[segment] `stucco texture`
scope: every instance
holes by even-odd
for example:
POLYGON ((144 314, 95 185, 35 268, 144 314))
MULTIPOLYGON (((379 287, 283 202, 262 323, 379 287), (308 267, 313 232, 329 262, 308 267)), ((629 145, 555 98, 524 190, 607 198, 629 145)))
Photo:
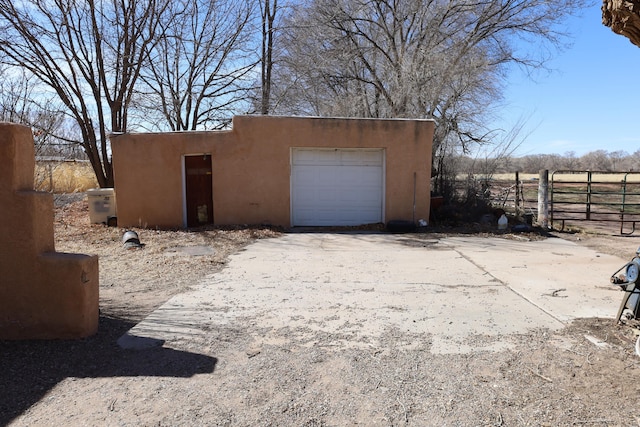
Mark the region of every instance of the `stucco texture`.
POLYGON ((434 124, 431 120, 316 118, 307 117, 235 116, 231 130, 221 131, 123 134, 111 137, 119 227, 171 228, 186 226, 184 207, 184 175, 183 164, 185 155, 208 154, 212 156, 213 220, 216 225, 245 224, 267 224, 291 227, 291 150, 295 148, 382 149, 385 154, 384 199, 384 220, 410 220, 429 217, 431 150, 434 124))
POLYGON ((57 253, 54 248, 53 201, 51 194, 33 191, 35 161, 34 145, 30 128, 8 123, 0 123, 0 208, 2 220, 0 224, 0 339, 29 339, 80 338, 95 334, 98 326, 98 257, 78 254, 57 253))

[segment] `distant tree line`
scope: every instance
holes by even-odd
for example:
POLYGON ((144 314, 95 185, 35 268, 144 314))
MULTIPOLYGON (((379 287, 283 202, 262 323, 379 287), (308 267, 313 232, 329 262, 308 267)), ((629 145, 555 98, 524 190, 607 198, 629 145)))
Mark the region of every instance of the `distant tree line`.
POLYGON ((577 156, 574 152, 567 152, 562 155, 556 154, 534 154, 517 157, 506 155, 494 158, 475 158, 468 156, 456 156, 455 161, 455 166, 458 173, 466 171, 477 174, 511 173, 518 171, 524 173, 537 173, 544 168, 550 171, 561 170, 582 170, 616 172, 640 172, 640 148, 631 154, 624 151, 614 151, 598 150, 589 152, 581 156, 577 156))

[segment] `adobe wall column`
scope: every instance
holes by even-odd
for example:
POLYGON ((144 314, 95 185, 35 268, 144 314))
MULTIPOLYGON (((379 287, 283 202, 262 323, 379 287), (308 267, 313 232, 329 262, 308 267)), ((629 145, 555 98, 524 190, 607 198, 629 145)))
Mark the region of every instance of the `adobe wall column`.
POLYGON ((40 339, 85 337, 95 333, 98 325, 98 260, 96 256, 58 253, 54 249, 53 200, 51 194, 33 191, 35 162, 34 145, 30 128, 10 123, 0 123, 0 339, 40 339))

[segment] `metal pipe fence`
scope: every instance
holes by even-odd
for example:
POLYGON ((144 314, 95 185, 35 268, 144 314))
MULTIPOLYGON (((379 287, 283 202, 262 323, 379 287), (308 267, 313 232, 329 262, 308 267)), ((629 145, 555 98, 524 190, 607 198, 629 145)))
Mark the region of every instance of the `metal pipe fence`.
MULTIPOLYGON (((559 170, 551 173, 542 170, 538 177, 533 177, 529 174, 523 179, 518 172, 511 174, 500 174, 499 178, 489 177, 474 178, 476 187, 481 189, 476 196, 488 201, 494 208, 500 208, 520 218, 530 215, 535 216, 539 225, 564 230, 567 223, 585 226, 585 222, 596 223, 603 227, 619 226, 618 230, 620 234, 626 235, 634 233, 636 226, 640 221, 640 172, 615 172, 559 170), (548 213, 541 213, 541 206, 548 207, 548 213), (540 201, 539 194, 546 194, 547 199, 540 201), (542 218, 543 214, 549 217, 542 218)), ((461 180, 458 184, 459 191, 470 182, 461 180)))

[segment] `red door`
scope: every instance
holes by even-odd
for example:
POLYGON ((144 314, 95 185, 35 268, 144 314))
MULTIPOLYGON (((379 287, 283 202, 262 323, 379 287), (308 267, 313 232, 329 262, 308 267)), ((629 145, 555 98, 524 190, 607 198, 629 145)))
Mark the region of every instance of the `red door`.
POLYGON ((187 227, 193 227, 213 223, 212 166, 211 155, 194 155, 192 156, 185 156, 185 181, 186 199, 187 227))

